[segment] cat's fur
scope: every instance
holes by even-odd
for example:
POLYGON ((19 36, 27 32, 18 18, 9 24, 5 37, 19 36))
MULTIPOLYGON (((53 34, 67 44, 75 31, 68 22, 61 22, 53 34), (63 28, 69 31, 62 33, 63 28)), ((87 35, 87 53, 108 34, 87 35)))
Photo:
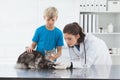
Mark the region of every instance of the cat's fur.
POLYGON ((36 51, 32 51, 32 53, 29 53, 26 51, 22 53, 18 58, 16 68, 30 69, 32 68, 39 69, 54 69, 55 64, 53 64, 55 63, 47 60, 46 60, 44 56, 42 56, 42 54, 40 52, 36 51))
POLYGON ((45 50, 45 59, 50 61, 53 62, 55 61, 49 59, 49 57, 55 54, 56 53, 55 49, 51 50, 48 50, 50 51, 45 50))

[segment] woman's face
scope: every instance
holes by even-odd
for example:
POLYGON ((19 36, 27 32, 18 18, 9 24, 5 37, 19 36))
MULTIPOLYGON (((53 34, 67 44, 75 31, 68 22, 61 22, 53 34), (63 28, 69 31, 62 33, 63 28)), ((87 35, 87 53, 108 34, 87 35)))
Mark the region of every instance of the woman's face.
POLYGON ((73 45, 77 44, 77 40, 81 37, 78 35, 74 35, 66 33, 64 33, 64 38, 68 46, 75 46, 73 45))

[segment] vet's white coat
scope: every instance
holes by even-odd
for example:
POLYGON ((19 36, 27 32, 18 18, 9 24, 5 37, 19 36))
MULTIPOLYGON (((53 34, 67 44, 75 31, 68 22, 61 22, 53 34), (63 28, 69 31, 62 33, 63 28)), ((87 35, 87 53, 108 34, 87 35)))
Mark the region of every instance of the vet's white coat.
MULTIPOLYGON (((111 57, 110 55, 107 47, 103 40, 100 39, 96 37, 91 34, 86 34, 85 41, 84 39, 86 54, 86 62, 88 67, 90 67, 92 65, 111 65, 112 63, 111 57)), ((82 68, 85 62, 85 57, 84 44, 82 43, 80 43, 80 51, 78 51, 76 47, 72 48, 69 48, 69 53, 71 60, 73 63, 73 67, 76 68, 82 68)))

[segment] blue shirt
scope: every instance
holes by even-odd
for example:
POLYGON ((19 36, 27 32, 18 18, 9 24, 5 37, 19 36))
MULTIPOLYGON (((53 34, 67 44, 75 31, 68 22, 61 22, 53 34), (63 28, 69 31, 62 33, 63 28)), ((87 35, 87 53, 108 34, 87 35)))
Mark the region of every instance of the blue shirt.
POLYGON ((63 36, 62 31, 55 27, 54 28, 53 30, 48 30, 45 25, 42 26, 36 29, 35 33, 32 39, 32 41, 37 43, 36 51, 38 51, 42 53, 42 55, 45 55, 45 50, 49 51, 50 50, 54 49, 55 47, 55 50, 57 46, 63 46, 64 45, 63 40, 63 36))

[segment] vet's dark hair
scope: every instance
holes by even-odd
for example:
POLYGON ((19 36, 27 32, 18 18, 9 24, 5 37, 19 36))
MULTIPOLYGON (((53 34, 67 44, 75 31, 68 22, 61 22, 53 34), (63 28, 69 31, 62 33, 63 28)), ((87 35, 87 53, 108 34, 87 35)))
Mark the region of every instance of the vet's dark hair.
POLYGON ((84 41, 85 35, 82 30, 81 26, 79 26, 79 24, 75 22, 71 23, 70 23, 66 25, 65 26, 63 30, 63 33, 66 33, 71 34, 75 36, 79 34, 80 36, 80 37, 77 42, 80 43, 84 41))

